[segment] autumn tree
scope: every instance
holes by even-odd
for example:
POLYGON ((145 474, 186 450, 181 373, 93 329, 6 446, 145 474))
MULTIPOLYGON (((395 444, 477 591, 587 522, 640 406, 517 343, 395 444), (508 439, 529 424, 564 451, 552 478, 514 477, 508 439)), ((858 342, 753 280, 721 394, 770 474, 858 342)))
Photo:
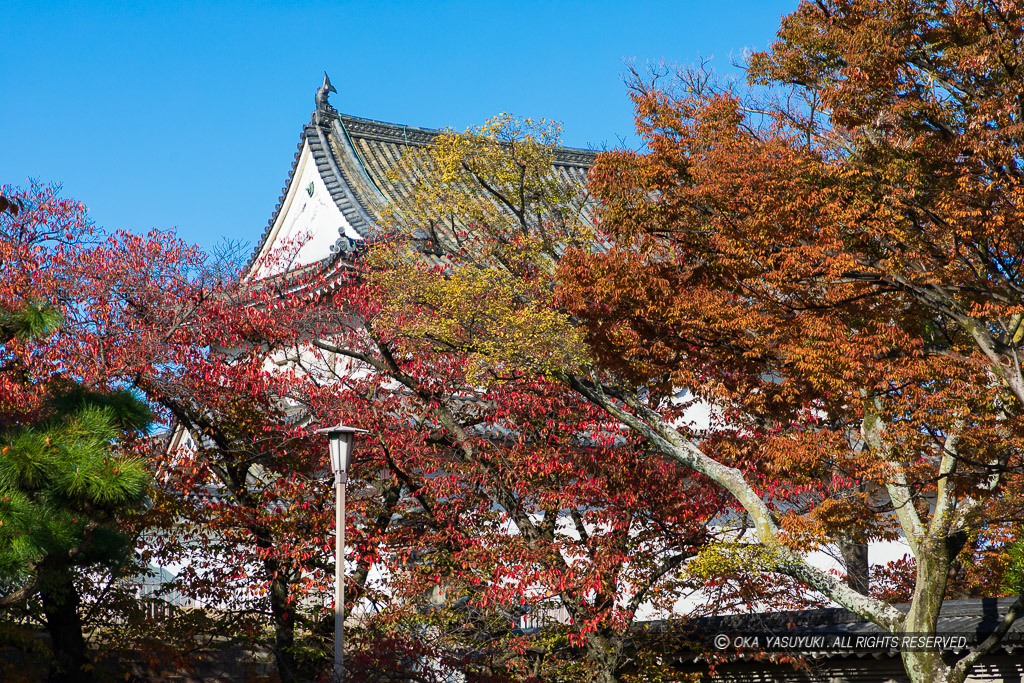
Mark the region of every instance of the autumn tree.
MULTIPOLYGON (((1018 244, 1014 53, 1018 33, 1012 7, 896 3, 806 3, 784 22, 776 47, 751 62, 757 98, 719 87, 700 72, 685 72, 672 88, 634 80, 639 130, 648 151, 603 154, 591 175, 597 225, 573 224, 559 240, 531 224, 516 182, 533 168, 493 178, 480 173, 482 152, 451 155, 441 199, 408 216, 405 234, 425 236, 451 259, 453 273, 435 280, 410 265, 387 281, 392 319, 423 341, 475 355, 482 377, 498 378, 524 368, 548 373, 630 429, 663 455, 720 486, 751 523, 736 545, 709 548, 704 555, 726 571, 755 558, 768 573, 788 576, 894 633, 934 633, 942 601, 973 553, 992 545, 1019 516, 1019 500, 1010 495, 1020 465, 1018 244), (807 552, 832 543, 904 538, 914 556, 914 587, 909 614, 855 589, 807 561, 807 552), (460 189, 474 186, 491 193, 494 209, 460 189), (689 419, 698 405, 710 411, 705 424, 689 419)), ((1018 599, 996 632, 975 651, 948 664, 937 651, 902 653, 911 680, 963 680, 976 661, 994 648, 1024 606, 1018 599)), ((539 207, 540 224, 553 225, 566 214, 539 207)))
MULTIPOLYGON (((343 360, 342 371, 327 383, 353 383, 352 375, 364 377, 366 398, 396 393, 400 402, 384 413, 395 431, 405 424, 423 433, 422 454, 409 447, 391 448, 392 470, 420 500, 414 506, 430 517, 426 536, 410 539, 432 549, 417 576, 392 570, 421 592, 433 582, 478 611, 496 603, 514 617, 516 601, 535 612, 546 604, 566 610, 572 619, 516 646, 534 651, 537 669, 519 668, 517 675, 550 675, 549 665, 572 654, 541 644, 554 633, 585 653, 573 676, 618 681, 635 659, 630 643, 640 607, 657 605, 670 616, 679 596, 720 577, 688 575, 680 569, 717 535, 739 532, 722 514, 730 505, 700 477, 673 470, 601 409, 573 392, 560 378, 590 362, 583 329, 559 307, 556 274, 566 253, 600 244, 583 185, 559 166, 556 127, 503 116, 472 132, 440 134, 428 149, 406 151, 405 166, 428 169, 381 225, 390 238, 378 240, 364 257, 365 268, 349 287, 335 290, 353 328, 335 338, 326 336, 312 346, 343 360)), ((352 419, 361 426, 379 421, 380 409, 352 419)), ((748 603, 755 600, 750 591, 732 595, 748 603)))
MULTIPOLYGON (((838 603, 895 633, 931 633, 960 564, 1021 516, 1015 490, 1020 464, 1020 229, 1016 107, 1020 89, 1015 57, 1021 29, 1016 7, 1004 3, 806 2, 783 22, 776 45, 751 59, 750 81, 762 88, 759 99, 715 86, 700 73, 687 72, 670 88, 639 78, 633 82, 639 129, 649 151, 609 153, 599 161, 590 186, 604 203, 599 218, 613 246, 595 255, 581 251, 565 260, 563 302, 583 323, 603 375, 566 376, 566 381, 684 466, 706 474, 738 500, 754 522, 752 539, 775 554, 775 570, 798 578, 838 603), (800 551, 858 530, 874 538, 894 531, 909 544, 915 567, 909 614, 851 591, 810 567, 800 551), (680 428, 665 410, 676 387, 686 387, 721 412, 721 434, 709 439, 680 428), (834 486, 779 503, 762 488, 763 476, 809 485, 832 471, 834 486)), ((962 681, 981 656, 995 648, 1024 605, 1018 598, 994 634, 973 652, 951 661, 934 652, 902 652, 911 681, 962 681)))
MULTIPOLYGON (((119 233, 96 247, 79 275, 82 289, 89 292, 96 339, 103 340, 105 372, 123 378, 160 410, 171 429, 166 451, 152 460, 156 483, 149 521, 156 527, 144 540, 143 549, 154 562, 184 567, 167 588, 212 609, 176 612, 158 631, 140 632, 137 637, 164 652, 239 644, 271 652, 281 680, 309 680, 328 675, 333 631, 333 502, 325 442, 311 430, 335 417, 312 403, 314 385, 303 366, 290 359, 295 348, 308 354, 310 336, 329 333, 339 320, 337 305, 321 292, 336 285, 332 269, 283 274, 277 279, 252 282, 242 278, 236 268, 206 256, 166 234, 155 240, 119 233)), ((376 529, 391 524, 398 489, 382 486, 374 500, 376 511, 348 532, 351 539, 362 533, 376 539, 376 529)), ((365 652, 374 662, 371 671, 397 659, 389 648, 402 649, 410 639, 370 642, 365 652)), ((372 560, 358 558, 347 595, 353 602, 364 598, 372 560)))
MULTIPOLYGON (((320 539, 326 528, 308 517, 330 507, 314 503, 323 466, 319 447, 314 457, 281 404, 286 377, 264 372, 266 338, 284 335, 291 318, 279 314, 275 326, 241 303, 233 268, 182 243, 170 233, 104 234, 91 227, 83 205, 59 198, 51 189, 13 195, 19 212, 4 224, 4 277, 2 281, 5 368, 3 397, 4 483, 14 519, 3 521, 13 545, 4 548, 8 566, 21 573, 7 602, 32 594, 34 565, 64 567, 51 554, 73 557, 73 589, 103 591, 90 597, 90 614, 110 614, 125 582, 77 570, 81 563, 102 569, 95 547, 102 536, 110 553, 112 536, 99 527, 116 520, 115 530, 128 532, 117 549, 128 562, 122 579, 132 579, 136 561, 187 565, 178 582, 163 587, 220 610, 174 612, 161 619, 144 616, 137 600, 116 605, 118 618, 89 623, 100 642, 111 647, 144 644, 159 667, 187 663, 188 653, 204 647, 237 643, 263 645, 265 615, 271 616, 271 644, 284 678, 303 676, 300 649, 292 637, 301 590, 327 574, 316 571, 309 548, 317 548, 319 560, 330 556, 320 539), (193 429, 200 448, 165 459, 166 439, 138 441, 137 457, 117 451, 110 441, 114 427, 121 443, 139 415, 139 397, 165 421, 193 429), (114 513, 139 508, 149 475, 154 475, 144 517, 110 519, 114 513), (21 333, 39 322, 51 322, 51 334, 31 336, 21 333), (301 504, 311 512, 306 518, 287 514, 301 504)), ((75 599, 67 599, 59 616, 62 632, 76 630, 75 599)), ((80 633, 69 635, 78 660, 85 653, 80 633)))
POLYGON ((323 659, 323 600, 333 568, 327 534, 331 508, 329 487, 322 484, 326 463, 322 444, 309 438, 289 401, 295 376, 267 368, 268 356, 278 344, 308 330, 273 289, 248 289, 231 261, 208 256, 166 233, 155 239, 118 233, 95 247, 78 274, 83 291, 89 292, 95 339, 102 343, 104 372, 122 378, 159 410, 170 429, 166 450, 151 461, 157 483, 149 521, 157 527, 144 540, 144 550, 158 563, 185 567, 168 588, 212 609, 174 614, 158 635, 185 650, 236 644, 270 649, 281 681, 315 679, 323 659))
POLYGON ((66 266, 78 256, 78 240, 88 240, 89 228, 81 205, 58 197, 54 188, 38 187, 23 192, 3 187, 6 196, 0 206, 0 259, 5 274, 0 289, 0 355, 4 360, 0 380, 5 392, 0 413, 0 582, 4 589, 0 606, 31 617, 38 601, 40 619, 49 634, 54 661, 49 680, 91 680, 82 616, 86 573, 116 574, 119 567, 132 567, 133 533, 124 516, 140 512, 149 479, 138 440, 153 418, 148 408, 127 392, 103 384, 88 388, 81 381, 91 374, 84 367, 77 373, 65 371, 62 347, 67 337, 77 333, 71 323, 78 300, 66 266))
POLYGON ((464 669, 512 678, 560 676, 576 679, 619 680, 620 670, 637 654, 630 651, 631 627, 642 604, 656 605, 669 613, 675 601, 694 587, 677 573, 682 562, 695 555, 711 533, 708 525, 719 503, 695 482, 685 483, 660 459, 637 459, 636 447, 600 424, 599 414, 550 381, 503 383, 485 388, 474 378, 475 364, 463 354, 439 354, 421 346, 416 351, 364 318, 374 342, 361 350, 334 340, 315 344, 371 370, 357 383, 340 371, 334 382, 351 382, 358 393, 345 393, 346 421, 371 429, 373 435, 359 452, 359 474, 374 472, 377 489, 398 493, 393 526, 354 525, 352 537, 357 558, 370 557, 389 574, 385 592, 378 598, 386 608, 374 621, 404 629, 417 622, 449 652, 476 652, 464 669))
MULTIPOLYGON (((335 273, 320 271, 255 283, 244 280, 233 265, 206 255, 165 232, 145 236, 117 233, 97 238, 62 266, 75 287, 74 333, 61 339, 61 359, 92 381, 120 382, 144 397, 170 428, 162 451, 151 455, 147 463, 156 481, 147 515, 148 533, 141 537, 137 551, 150 562, 184 568, 162 592, 184 596, 211 609, 174 611, 159 623, 144 620, 106 629, 121 642, 143 643, 148 651, 161 653, 152 666, 189 665, 191 651, 239 644, 271 651, 281 680, 307 680, 323 675, 328 662, 334 616, 329 602, 333 572, 333 508, 325 443, 310 432, 312 413, 303 376, 273 361, 287 363, 286 352, 338 322, 335 302, 317 300, 317 293, 335 273)), ((384 489, 379 513, 361 529, 390 523, 396 495, 384 489)), ((359 587, 369 575, 369 565, 360 561, 348 596, 363 597, 359 587)), ((373 642, 367 652, 379 662, 394 659, 373 642)))

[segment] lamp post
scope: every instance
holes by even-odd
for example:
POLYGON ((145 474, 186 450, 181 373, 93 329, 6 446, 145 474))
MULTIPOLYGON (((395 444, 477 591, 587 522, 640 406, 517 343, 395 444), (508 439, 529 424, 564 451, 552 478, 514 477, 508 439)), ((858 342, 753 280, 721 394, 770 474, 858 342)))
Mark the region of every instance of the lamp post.
POLYGON ((347 426, 340 423, 332 427, 316 430, 316 433, 326 434, 329 441, 330 461, 335 481, 336 505, 336 556, 335 579, 335 634, 334 671, 337 680, 344 680, 343 652, 344 632, 345 522, 345 487, 347 480, 347 472, 351 463, 353 442, 355 434, 367 431, 347 426))

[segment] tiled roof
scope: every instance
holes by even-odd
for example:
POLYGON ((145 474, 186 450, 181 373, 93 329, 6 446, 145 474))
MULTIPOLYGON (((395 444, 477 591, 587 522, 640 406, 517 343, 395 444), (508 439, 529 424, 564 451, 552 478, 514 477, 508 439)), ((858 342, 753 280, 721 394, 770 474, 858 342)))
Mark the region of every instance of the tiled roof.
MULTIPOLYGON (((695 675, 726 683, 909 683, 898 651, 891 645, 865 644, 892 641, 881 628, 844 609, 829 608, 799 611, 733 615, 639 623, 632 647, 638 651, 657 652, 660 659, 680 675, 695 675), (800 644, 784 651, 771 648, 768 636, 796 638, 800 644), (833 646, 821 649, 801 646, 805 642, 817 642, 817 635, 833 646), (718 641, 724 635, 735 644, 737 635, 743 644, 737 647, 718 641)), ((943 602, 935 635, 946 640, 949 645, 941 648, 947 658, 961 658, 990 634, 1013 602, 1013 598, 964 599, 943 602), (961 646, 961 636, 966 640, 966 647, 961 646)), ((1024 620, 1017 620, 998 648, 983 657, 972 669, 968 680, 975 683, 986 681, 1005 683, 1024 680, 1024 620)), ((903 612, 909 611, 909 605, 894 605, 903 612)))
MULTIPOLYGON (((411 194, 414 179, 421 176, 423 169, 417 165, 423 156, 407 154, 410 149, 425 147, 444 131, 390 123, 338 114, 332 112, 325 116, 323 112, 314 112, 312 121, 304 126, 299 145, 300 153, 304 142, 308 142, 315 163, 333 200, 354 230, 366 240, 373 240, 382 210, 389 204, 402 208, 411 194)), ((563 147, 556 151, 553 171, 559 178, 582 186, 596 155, 594 151, 563 147)), ((298 163, 298 151, 282 195, 250 259, 249 268, 264 247, 284 203, 298 163)), ((353 248, 352 242, 340 234, 330 260, 353 248)))
MULTIPOLYGON (((760 638, 763 643, 766 636, 810 636, 821 635, 878 636, 889 635, 884 629, 843 608, 825 608, 799 611, 774 612, 704 617, 680 621, 675 620, 646 622, 643 626, 653 632, 680 630, 690 635, 693 644, 703 644, 714 650, 713 637, 719 634, 760 638)), ((968 647, 976 645, 990 635, 1014 601, 1013 597, 957 600, 946 600, 942 606, 936 630, 937 636, 965 636, 968 647)), ((1024 619, 1018 619, 1011 627, 1000 648, 1006 652, 1024 651, 1024 619)), ((873 656, 879 654, 872 652, 845 652, 840 650, 815 653, 816 658, 860 656, 873 656)), ((902 612, 909 612, 909 603, 894 606, 902 612)))

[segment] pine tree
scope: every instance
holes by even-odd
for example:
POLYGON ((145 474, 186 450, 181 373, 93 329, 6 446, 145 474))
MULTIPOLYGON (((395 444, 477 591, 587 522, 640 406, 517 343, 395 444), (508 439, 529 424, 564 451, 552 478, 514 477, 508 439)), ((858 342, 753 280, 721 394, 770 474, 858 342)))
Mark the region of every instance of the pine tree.
POLYGON ((154 417, 147 407, 127 391, 89 391, 60 372, 39 371, 45 364, 44 341, 59 333, 62 315, 41 295, 0 300, 0 386, 4 390, 0 405, 0 607, 17 607, 41 603, 43 621, 50 636, 55 661, 49 678, 54 681, 80 681, 91 680, 81 618, 81 595, 75 579, 81 572, 112 567, 128 560, 133 552, 129 537, 120 527, 120 516, 143 506, 149 478, 143 461, 131 454, 130 440, 143 433, 154 417))

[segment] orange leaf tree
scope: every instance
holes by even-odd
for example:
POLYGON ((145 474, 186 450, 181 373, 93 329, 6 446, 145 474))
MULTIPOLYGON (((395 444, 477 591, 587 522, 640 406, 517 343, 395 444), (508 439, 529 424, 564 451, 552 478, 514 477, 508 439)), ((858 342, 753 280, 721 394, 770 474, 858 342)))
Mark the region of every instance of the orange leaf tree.
MULTIPOLYGON (((1020 13, 1010 3, 836 2, 806 2, 783 21, 776 44, 750 61, 753 96, 718 87, 701 71, 684 72, 668 87, 634 75, 632 92, 646 152, 612 152, 601 157, 590 179, 608 249, 577 251, 561 261, 562 305, 579 319, 595 358, 590 373, 564 373, 563 380, 685 467, 710 477, 740 503, 754 522, 750 542, 771 550, 770 570, 792 576, 893 633, 932 633, 958 567, 980 549, 991 549, 1020 515, 1014 492, 1021 462, 1024 383, 1020 363, 1024 333, 1019 97, 1020 13), (909 613, 853 590, 808 564, 804 550, 853 537, 878 538, 896 533, 907 542, 916 563, 909 613), (672 398, 684 386, 713 410, 720 427, 712 436, 686 429, 673 417, 672 398), (782 502, 762 484, 766 476, 809 488, 782 502)), ((975 651, 947 664, 937 651, 902 653, 911 681, 962 681, 980 656, 994 648, 1024 606, 1018 598, 995 633, 975 651)), ((981 577, 967 592, 998 591, 998 577, 981 577)))

